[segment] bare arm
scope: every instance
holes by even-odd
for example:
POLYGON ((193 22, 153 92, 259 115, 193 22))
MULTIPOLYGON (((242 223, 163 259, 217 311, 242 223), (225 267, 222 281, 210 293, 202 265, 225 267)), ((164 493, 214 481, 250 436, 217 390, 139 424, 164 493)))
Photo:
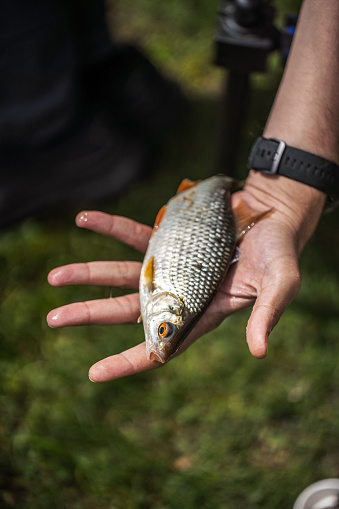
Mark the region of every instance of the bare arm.
MULTIPOLYGON (((338 92, 339 74, 339 59, 338 55, 339 35, 339 2, 335 0, 324 1, 318 0, 304 0, 290 56, 278 92, 263 134, 267 138, 281 139, 289 145, 318 155, 338 164, 339 160, 339 96, 338 92)), ((305 244, 313 233, 323 209, 326 197, 322 192, 306 185, 281 176, 273 178, 251 170, 245 188, 249 194, 263 203, 270 204, 277 209, 277 213, 289 229, 291 239, 295 245, 295 257, 299 256, 305 244)), ((274 301, 278 302, 278 286, 276 294, 272 296, 271 302, 265 302, 259 295, 247 329, 247 338, 249 345, 256 344, 260 350, 264 351, 265 338, 277 319, 272 316, 276 311, 274 301)), ((286 277, 291 279, 291 285, 297 287, 296 276, 286 273, 286 277)))
POLYGON ((339 164, 339 96, 338 92, 339 74, 339 2, 335 0, 305 0, 302 7, 295 37, 293 43, 291 53, 270 115, 265 130, 264 135, 268 137, 281 137, 286 143, 317 154, 339 164))
MULTIPOLYGON (((320 0, 304 0, 289 59, 273 106, 264 131, 264 137, 282 139, 289 145, 319 155, 339 165, 339 96, 338 92, 339 74, 339 2, 332 0, 324 2, 320 0)), ((304 235, 299 235, 299 252, 312 233, 322 210, 325 198, 323 194, 310 187, 279 176, 274 182, 271 178, 255 172, 251 172, 247 181, 247 190, 253 190, 260 197, 260 189, 265 193, 279 193, 292 213, 290 219, 298 230, 303 230, 304 235)))

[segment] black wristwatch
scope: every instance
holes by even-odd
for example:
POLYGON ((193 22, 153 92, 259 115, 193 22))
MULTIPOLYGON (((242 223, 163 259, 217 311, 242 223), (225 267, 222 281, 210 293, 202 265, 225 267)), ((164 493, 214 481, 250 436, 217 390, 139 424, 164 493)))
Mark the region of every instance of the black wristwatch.
POLYGON ((322 191, 328 195, 328 206, 331 208, 339 202, 339 166, 323 158, 305 151, 292 147, 286 145, 283 141, 274 139, 268 139, 261 137, 256 140, 252 148, 249 158, 248 163, 249 168, 271 175, 281 175, 298 181, 313 187, 322 191))

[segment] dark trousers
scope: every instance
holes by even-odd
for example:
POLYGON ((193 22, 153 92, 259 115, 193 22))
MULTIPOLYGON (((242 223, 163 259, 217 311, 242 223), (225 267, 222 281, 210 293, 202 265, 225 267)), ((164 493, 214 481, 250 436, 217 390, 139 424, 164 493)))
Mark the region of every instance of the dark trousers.
POLYGON ((111 50, 112 46, 105 19, 105 0, 0 0, 0 149, 16 149, 35 148, 48 143, 66 130, 75 121, 81 110, 84 99, 81 78, 82 72, 89 66, 105 58, 111 50))

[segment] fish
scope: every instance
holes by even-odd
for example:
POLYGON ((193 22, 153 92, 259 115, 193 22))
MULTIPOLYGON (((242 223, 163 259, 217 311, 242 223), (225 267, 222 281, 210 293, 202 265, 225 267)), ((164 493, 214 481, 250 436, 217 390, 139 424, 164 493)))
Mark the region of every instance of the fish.
POLYGON ((270 212, 254 212, 242 203, 233 211, 231 207, 231 193, 235 186, 235 180, 222 174, 196 182, 184 179, 177 192, 158 213, 142 266, 139 285, 140 305, 140 317, 138 321, 143 322, 145 337, 147 358, 151 360, 166 363, 178 350, 196 324, 206 311, 227 273, 239 241, 249 228, 270 212))

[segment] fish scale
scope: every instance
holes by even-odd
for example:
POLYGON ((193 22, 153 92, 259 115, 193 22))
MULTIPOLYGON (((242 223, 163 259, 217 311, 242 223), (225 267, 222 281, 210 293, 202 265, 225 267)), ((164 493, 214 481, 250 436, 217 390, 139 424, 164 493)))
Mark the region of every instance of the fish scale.
POLYGON ((222 177, 215 177, 177 196, 170 201, 160 227, 155 233, 150 245, 149 256, 154 256, 155 263, 154 270, 154 281, 155 291, 161 292, 167 291, 180 297, 190 313, 196 313, 202 310, 208 303, 220 281, 234 248, 234 238, 233 217, 225 197, 229 191, 229 181, 222 177))
POLYGON ((233 254, 236 243, 234 221, 230 203, 230 190, 232 186, 232 180, 224 175, 207 179, 176 195, 169 201, 159 227, 153 231, 145 257, 140 279, 140 293, 141 313, 144 324, 148 353, 153 352, 162 363, 168 359, 159 350, 158 343, 167 348, 170 355, 175 352, 206 308, 215 294, 233 254), (175 327, 175 336, 172 340, 155 337, 162 319, 175 327))

